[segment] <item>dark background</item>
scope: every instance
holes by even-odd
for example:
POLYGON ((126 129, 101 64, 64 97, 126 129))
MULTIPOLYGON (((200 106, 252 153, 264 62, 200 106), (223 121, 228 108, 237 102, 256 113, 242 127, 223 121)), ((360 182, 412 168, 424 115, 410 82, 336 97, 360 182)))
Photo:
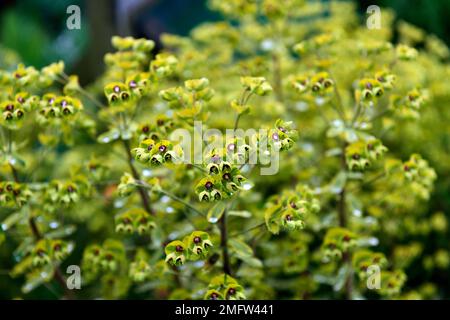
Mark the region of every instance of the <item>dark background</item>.
MULTIPOLYGON (((187 35, 192 28, 201 22, 220 19, 221 17, 207 8, 206 0, 97 0, 93 1, 79 0, 0 0, 0 46, 12 49, 18 53, 20 60, 26 64, 41 67, 59 59, 64 60, 69 70, 76 70, 83 84, 90 82, 103 70, 103 54, 111 50, 110 37, 115 34, 150 38, 158 42, 159 35, 164 32, 187 35), (82 14, 81 30, 70 30, 66 29, 67 7, 73 4, 80 6, 82 14)), ((450 0, 359 0, 358 5, 359 11, 363 16, 368 6, 373 4, 394 9, 398 19, 404 20, 418 26, 442 39, 450 45, 450 0)), ((328 0, 316 0, 324 3, 328 0)))

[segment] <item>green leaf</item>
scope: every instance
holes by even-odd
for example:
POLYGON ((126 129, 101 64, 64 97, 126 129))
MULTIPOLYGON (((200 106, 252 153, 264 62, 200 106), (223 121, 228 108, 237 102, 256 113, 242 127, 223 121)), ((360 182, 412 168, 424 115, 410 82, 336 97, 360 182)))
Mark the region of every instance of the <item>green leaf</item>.
POLYGON ((239 211, 235 211, 231 210, 233 211, 228 211, 228 215, 231 216, 235 216, 245 218, 250 218, 252 216, 251 212, 244 210, 239 211))
POLYGON ((76 229, 75 225, 68 225, 61 228, 46 233, 46 238, 53 239, 57 239, 61 238, 66 237, 72 234, 76 231, 76 229))
POLYGON ((4 242, 6 238, 4 233, 0 231, 0 246, 1 246, 3 242, 4 242))
POLYGON ((243 261, 250 266, 256 268, 262 268, 263 266, 263 265, 262 261, 257 258, 253 257, 251 257, 244 260, 243 261))
POLYGON ((223 213, 225 210, 226 206, 224 202, 219 202, 213 206, 208 212, 207 216, 207 220, 211 223, 216 223, 222 217, 223 213))
POLYGON ((52 265, 47 265, 49 266, 43 267, 45 268, 35 275, 31 276, 21 288, 23 293, 28 293, 44 283, 48 282, 53 278, 54 270, 52 265))
POLYGON ((342 191, 345 185, 347 180, 347 176, 345 172, 341 171, 340 171, 329 184, 328 189, 331 193, 338 194, 342 191))
POLYGON ((11 214, 3 221, 1 225, 1 229, 5 231, 11 228, 12 227, 21 220, 23 216, 23 212, 22 211, 18 211, 11 214))
POLYGON ((260 268, 263 266, 262 262, 258 258, 254 257, 254 254, 253 249, 244 242, 238 239, 230 239, 229 242, 230 246, 230 250, 235 254, 237 258, 241 260, 245 263, 254 268, 260 268))
POLYGON ((114 128, 98 136, 97 140, 99 143, 106 144, 116 140, 119 139, 120 135, 120 133, 118 129, 116 128, 114 128))
POLYGON ((252 248, 242 241, 237 239, 230 239, 229 242, 231 250, 235 252, 237 256, 241 258, 246 258, 241 260, 244 260, 253 257, 253 252, 252 248))

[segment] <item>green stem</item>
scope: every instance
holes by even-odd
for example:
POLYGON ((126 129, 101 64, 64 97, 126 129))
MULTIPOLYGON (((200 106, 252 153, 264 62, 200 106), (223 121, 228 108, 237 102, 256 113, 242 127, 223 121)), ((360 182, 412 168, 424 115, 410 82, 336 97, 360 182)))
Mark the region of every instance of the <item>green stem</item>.
POLYGON ((225 274, 232 275, 230 259, 228 249, 228 242, 227 221, 227 210, 225 210, 222 216, 219 221, 220 235, 220 242, 222 250, 223 266, 223 271, 225 274))
MULTIPOLYGON (((54 274, 54 278, 59 284, 64 291, 65 293, 65 297, 68 299, 73 299, 74 297, 73 292, 68 289, 66 281, 59 267, 55 267, 54 274)), ((43 238, 43 237, 33 216, 30 216, 28 220, 29 225, 36 242, 37 242, 43 238)), ((14 180, 16 183, 20 183, 16 169, 11 164, 11 169, 13 174, 14 180)))
POLYGON ((163 190, 159 190, 159 192, 169 197, 173 200, 178 202, 184 205, 188 208, 190 209, 201 216, 206 217, 206 215, 202 212, 193 206, 188 202, 167 191, 163 190))
MULTIPOLYGON (((141 178, 138 172, 133 163, 133 158, 131 154, 130 147, 128 140, 123 140, 122 139, 124 148, 127 154, 128 159, 128 163, 133 177, 136 180, 140 182, 141 178)), ((138 186, 138 190, 141 200, 143 206, 146 211, 151 214, 154 214, 152 210, 151 209, 150 203, 150 199, 147 191, 142 186, 138 186)))
MULTIPOLYGON (((344 185, 341 192, 339 193, 338 208, 338 214, 339 226, 343 228, 348 228, 348 222, 346 208, 346 196, 347 194, 346 185, 344 185)), ((351 269, 351 257, 350 252, 344 252, 343 259, 344 263, 348 265, 349 269, 349 272, 345 281, 345 296, 347 300, 352 300, 353 282, 353 277, 351 269)), ((345 153, 346 143, 344 143, 342 147, 341 166, 341 170, 345 171, 346 169, 345 153)))

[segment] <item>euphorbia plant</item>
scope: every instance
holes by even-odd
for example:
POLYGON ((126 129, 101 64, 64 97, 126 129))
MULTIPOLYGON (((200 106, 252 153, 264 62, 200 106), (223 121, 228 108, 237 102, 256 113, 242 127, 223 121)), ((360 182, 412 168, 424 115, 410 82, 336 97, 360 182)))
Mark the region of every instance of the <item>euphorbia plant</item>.
MULTIPOLYGON (((8 274, 23 280, 23 295, 56 279, 61 287, 56 297, 212 299, 405 297, 401 294, 409 275, 405 270, 422 249, 413 241, 407 242, 410 229, 420 224, 437 175, 426 159, 418 154, 399 158, 398 137, 390 132, 408 121, 420 122, 423 108, 431 108, 429 83, 435 78, 410 76, 417 65, 444 65, 432 58, 433 50, 419 52, 410 45, 389 43, 392 16, 386 11, 381 30, 370 30, 359 26, 348 3, 332 3, 329 15, 303 23, 304 18, 321 12, 322 6, 295 1, 255 1, 235 0, 209 2, 233 22, 204 23, 193 30, 189 37, 163 35, 164 52, 153 55, 153 40, 113 37, 112 43, 116 51, 105 56, 106 71, 90 88, 81 88, 75 75, 66 75, 62 61, 39 70, 23 66, 0 72, 2 147, 0 202, 3 222, 0 237, 16 259, 8 274), (82 290, 67 291, 62 266, 75 263, 81 267, 82 290), (379 276, 379 287, 367 285, 373 277, 379 276), (194 144, 185 145, 187 136, 194 144)), ((445 215, 433 218, 436 225, 446 224, 445 215)), ((420 297, 430 297, 429 290, 420 297)))

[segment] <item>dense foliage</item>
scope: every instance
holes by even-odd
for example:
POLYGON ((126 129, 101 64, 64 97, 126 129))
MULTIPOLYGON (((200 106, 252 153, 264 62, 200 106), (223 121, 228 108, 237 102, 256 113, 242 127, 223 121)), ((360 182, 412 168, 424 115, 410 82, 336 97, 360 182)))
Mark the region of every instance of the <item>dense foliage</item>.
MULTIPOLYGON (((209 4, 230 20, 199 25, 188 37, 163 35, 164 52, 152 55, 152 40, 115 37, 111 40, 116 51, 105 56, 106 72, 88 88, 81 88, 76 75, 66 75, 62 61, 39 70, 6 60, 0 73, 1 146, 0 189, 0 268, 5 271, 0 282, 0 295, 5 298, 49 296, 53 298, 253 299, 362 298, 448 298, 449 253, 447 220, 450 152, 448 128, 450 93, 449 49, 439 40, 406 23, 399 24, 398 44, 393 44, 393 13, 383 10, 381 30, 369 30, 354 13, 353 4, 332 1, 329 14, 323 15, 322 6, 297 0, 282 1, 212 0, 209 4), (178 135, 180 129, 198 139, 207 129, 230 130, 237 133, 199 155, 195 147, 183 148, 178 135), (68 265, 81 266, 81 290, 68 290, 66 283, 68 265), (263 169, 274 162, 280 167, 269 175, 263 169), (248 136, 237 135, 238 130, 256 129, 248 136), (379 270, 380 287, 371 287, 376 275, 379 270), (249 161, 256 152, 259 156, 257 164, 249 161), (266 145, 268 153, 258 152, 261 145, 266 145)), ((213 134, 203 140, 208 146, 215 139, 213 134)))

